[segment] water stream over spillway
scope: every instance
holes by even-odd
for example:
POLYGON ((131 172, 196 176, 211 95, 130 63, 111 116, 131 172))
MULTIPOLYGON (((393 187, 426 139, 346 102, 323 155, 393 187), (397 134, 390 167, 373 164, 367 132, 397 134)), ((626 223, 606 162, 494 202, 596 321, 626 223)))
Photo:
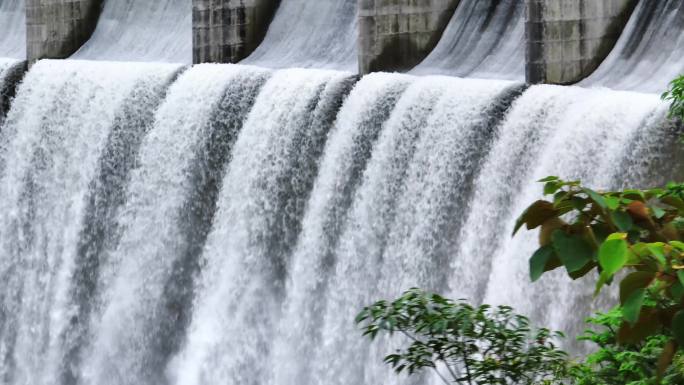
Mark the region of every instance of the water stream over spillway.
POLYGON ((0 125, 1 125, 7 111, 14 92, 15 85, 23 73, 24 61, 26 58, 26 27, 24 7, 24 0, 0 0, 0 125))
MULTIPOLYGON (((0 133, 0 385, 333 385, 399 383, 381 361, 393 346, 386 339, 367 344, 353 324, 357 311, 374 300, 393 297, 414 286, 477 302, 511 305, 540 324, 577 334, 591 310, 609 307, 611 296, 591 299, 591 279, 574 283, 558 272, 529 284, 527 260, 537 244, 534 231, 510 237, 516 216, 542 193, 536 180, 549 174, 581 179, 598 189, 656 185, 677 177, 683 154, 674 150, 681 128, 666 119, 666 106, 655 94, 555 86, 522 85, 521 8, 517 2, 463 1, 437 51, 414 71, 424 76, 377 73, 358 78, 354 73, 356 1, 283 0, 265 42, 245 63, 257 65, 139 63, 145 61, 189 63, 190 47, 184 26, 189 1, 107 1, 95 35, 75 57, 126 61, 44 60, 34 65, 22 81, 0 133), (447 64, 468 53, 458 66, 447 64), (471 76, 466 79, 429 73, 471 76)), ((604 85, 622 88, 619 82, 606 79, 604 85)))
POLYGON ((158 61, 180 63, 192 63, 192 2, 187 0, 155 0, 151 1, 127 0, 105 1, 95 32, 90 39, 73 57, 77 59, 99 60, 134 61, 158 61))
POLYGON ((262 44, 242 63, 258 65, 272 68, 307 67, 342 70, 353 72, 357 71, 357 49, 356 51, 358 5, 356 0, 282 0, 262 44))
POLYGON ((659 93, 665 90, 669 82, 684 71, 684 63, 681 59, 684 55, 684 2, 677 0, 665 0, 659 1, 641 0, 634 11, 629 22, 612 52, 597 70, 588 78, 581 82, 582 86, 599 87, 609 87, 615 89, 630 90, 659 93))
POLYGON ((525 33, 525 1, 513 0, 462 0, 437 46, 427 58, 410 72, 418 75, 431 74, 440 74, 463 77, 505 79, 524 81, 525 71, 524 55, 525 51, 524 41, 525 33))

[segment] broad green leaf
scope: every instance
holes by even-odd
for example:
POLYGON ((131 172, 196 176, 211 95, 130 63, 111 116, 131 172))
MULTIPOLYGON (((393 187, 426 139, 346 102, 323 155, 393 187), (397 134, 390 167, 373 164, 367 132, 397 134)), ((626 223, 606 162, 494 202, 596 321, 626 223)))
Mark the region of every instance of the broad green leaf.
POLYGON ((679 310, 681 311, 677 312, 672 320, 671 328, 674 336, 680 346, 684 346, 684 310, 679 310))
POLYGON ((684 242, 678 241, 670 241, 669 244, 679 251, 684 251, 684 242))
POLYGON ((544 246, 537 250, 531 258, 530 261, 530 277, 532 282, 536 282, 543 274, 546 270, 546 266, 549 261, 553 256, 554 251, 551 246, 544 246))
POLYGON ((586 264, 592 260, 593 251, 590 245, 586 242, 582 236, 576 235, 569 235, 561 230, 556 230, 552 236, 553 247, 556 253, 563 264, 570 273, 577 271, 583 268, 586 264))
POLYGON ((655 277, 655 273, 646 271, 637 271, 631 273, 624 278, 620 283, 620 302, 624 305, 628 298, 630 296, 637 290, 647 288, 653 281, 655 277))
POLYGON ((665 253, 664 248, 664 243, 660 242, 655 242, 657 243, 651 243, 647 244, 647 248, 651 255, 655 257, 662 266, 666 265, 665 253))
POLYGON ((561 184, 557 182, 549 182, 544 185, 544 195, 552 195, 556 193, 561 187, 561 184))
POLYGON ((606 197, 605 196, 605 200, 607 205, 610 210, 615 210, 619 207, 620 201, 620 199, 616 197, 610 196, 606 197))
POLYGON ((582 189, 582 191, 588 195, 594 202, 604 209, 607 208, 607 204, 603 196, 598 193, 597 192, 587 188, 582 189))
POLYGON ((652 212, 654 216, 658 219, 662 218, 666 213, 666 211, 661 208, 653 206, 651 207, 650 207, 652 212))
POLYGON ((600 292, 603 287, 612 277, 612 275, 608 275, 606 271, 602 271, 596 284, 594 295, 596 298, 600 292))
POLYGON ((628 260, 628 243, 623 239, 612 239, 609 237, 601 246, 599 250, 599 262, 605 273, 611 276, 624 267, 628 260))
POLYGON ((633 225, 633 220, 631 216, 627 213, 623 211, 611 211, 611 218, 614 223, 620 231, 624 232, 628 232, 632 229, 633 225))
POLYGON ((677 275, 680 282, 684 285, 684 271, 682 270, 681 270, 677 272, 677 275))
POLYGON ((637 321, 639 317, 644 300, 646 291, 645 289, 637 289, 627 298, 623 305, 623 313, 624 319, 628 322, 633 326, 637 321))
POLYGON ((534 203, 529 207, 524 212, 517 221, 513 233, 514 236, 519 230, 523 224, 527 224, 527 228, 531 230, 542 225, 545 222, 556 215, 556 211, 554 208, 553 204, 547 201, 540 200, 534 203))

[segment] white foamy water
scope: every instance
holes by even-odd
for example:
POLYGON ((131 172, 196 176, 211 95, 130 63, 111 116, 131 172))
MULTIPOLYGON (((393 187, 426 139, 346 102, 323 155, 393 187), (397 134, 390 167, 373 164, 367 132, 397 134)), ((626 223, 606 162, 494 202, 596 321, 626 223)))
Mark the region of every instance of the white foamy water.
POLYGON ((100 160, 113 127, 129 117, 119 115, 126 102, 136 98, 135 92, 154 92, 171 80, 178 67, 139 64, 124 66, 115 64, 69 61, 43 61, 36 64, 20 89, 2 132, 3 170, 0 188, 2 218, 0 222, 2 258, 0 262, 3 320, 0 332, 0 349, 3 364, 1 376, 10 384, 53 384, 63 371, 64 345, 61 337, 71 320, 70 293, 77 255, 91 184, 98 172, 100 160))

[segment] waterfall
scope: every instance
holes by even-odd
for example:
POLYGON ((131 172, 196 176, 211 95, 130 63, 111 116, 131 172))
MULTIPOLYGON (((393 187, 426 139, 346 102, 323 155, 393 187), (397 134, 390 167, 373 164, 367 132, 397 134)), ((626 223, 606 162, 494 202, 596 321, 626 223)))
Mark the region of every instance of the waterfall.
MULTIPOLYGON (((73 287, 82 283, 74 279, 80 263, 79 240, 84 231, 89 210, 101 203, 102 196, 88 196, 99 191, 97 175, 107 168, 106 150, 123 151, 128 143, 115 143, 118 134, 128 134, 125 130, 145 130, 144 122, 127 123, 138 118, 135 111, 146 113, 155 107, 165 86, 178 70, 178 66, 142 64, 129 65, 73 61, 41 61, 33 67, 21 87, 3 128, 0 142, 3 152, 0 191, 2 216, 0 223, 1 244, 0 279, 0 320, 0 378, 6 384, 54 384, 63 369, 67 342, 63 338, 70 325, 79 321, 74 305, 91 298, 72 297, 72 293, 89 289, 73 287)), ((87 271, 88 277, 97 272, 87 271)))
POLYGON ((665 0, 661 1, 641 0, 612 52, 595 72, 580 84, 584 86, 595 87, 609 87, 613 89, 660 93, 665 90, 669 82, 684 71, 684 65, 681 60, 684 53, 684 3, 678 0, 665 0))
MULTIPOLYGON (((682 127, 666 119, 667 106, 655 95, 627 90, 657 91, 682 68, 678 63, 683 5, 673 0, 640 3, 626 31, 605 64, 583 84, 594 88, 524 85, 524 1, 462 0, 435 51, 409 74, 374 73, 360 78, 355 74, 357 0, 282 0, 262 45, 241 64, 206 64, 185 68, 191 60, 191 0, 107 0, 93 37, 70 60, 39 60, 24 77, 9 108, 12 85, 24 71, 22 0, 0 0, 0 318, 0 384, 5 385, 333 385, 395 383, 430 384, 434 378, 396 379, 381 359, 398 345, 385 337, 369 344, 353 324, 357 311, 375 300, 392 298, 415 286, 476 303, 508 304, 537 324, 567 331, 571 338, 584 329, 584 318, 615 303, 614 292, 593 300, 593 276, 573 282, 560 270, 530 284, 527 261, 537 245, 536 233, 524 231, 511 239, 515 218, 543 192, 537 180, 548 175, 581 180, 597 189, 647 187, 683 177, 684 151, 677 149, 682 127)), ((565 346, 575 351, 584 347, 568 341, 565 346)))
POLYGON ((464 77, 504 79, 520 81, 524 81, 525 73, 524 46, 525 32, 525 2, 517 0, 462 0, 438 44, 428 57, 410 72, 420 75, 439 74, 464 77))
POLYGON ((356 72, 357 64, 357 0, 282 0, 262 44, 246 59, 241 63, 258 65, 273 68, 306 67, 332 69, 356 72))
POLYGON ((197 262, 212 221, 224 167, 228 161, 231 148, 246 115, 268 73, 263 70, 235 66, 201 65, 186 72, 171 88, 168 96, 156 114, 154 125, 142 143, 138 165, 130 178, 126 203, 119 218, 120 240, 106 252, 108 265, 103 271, 102 308, 92 323, 92 341, 88 349, 84 383, 101 384, 145 384, 161 383, 167 357, 177 350, 190 317, 188 313, 193 297, 193 281, 199 267, 197 262))
POLYGON ((95 30, 89 41, 71 57, 78 59, 128 61, 150 61, 180 63, 192 63, 192 2, 188 0, 106 0, 95 30))
POLYGON ((317 170, 318 160, 338 109, 354 79, 345 73, 319 70, 295 70, 277 71, 263 88, 235 144, 231 162, 224 179, 213 228, 202 258, 203 270, 186 345, 175 359, 173 374, 177 384, 198 384, 232 382, 244 384, 261 384, 268 380, 269 370, 273 363, 270 346, 279 312, 290 251, 301 229, 301 219, 317 170))
POLYGON ((579 179, 597 189, 620 188, 640 181, 640 187, 647 187, 658 180, 645 181, 636 177, 646 171, 662 149, 648 152, 648 143, 639 139, 639 131, 644 131, 660 140, 675 141, 676 135, 665 137, 661 134, 669 131, 663 127, 666 107, 654 95, 550 86, 535 86, 515 102, 501 127, 500 133, 475 182, 475 193, 459 236, 461 243, 452 256, 451 264, 450 291, 453 296, 470 298, 487 303, 512 305, 521 313, 530 315, 538 323, 576 335, 584 328, 582 321, 595 307, 605 309, 613 301, 605 297, 597 302, 592 299, 594 277, 573 282, 560 270, 531 285, 529 280, 528 259, 537 246, 536 233, 524 231, 514 238, 510 238, 516 218, 530 203, 541 197, 541 187, 534 181, 549 175, 559 175, 570 180, 579 179), (641 159, 632 159, 639 154, 641 159))

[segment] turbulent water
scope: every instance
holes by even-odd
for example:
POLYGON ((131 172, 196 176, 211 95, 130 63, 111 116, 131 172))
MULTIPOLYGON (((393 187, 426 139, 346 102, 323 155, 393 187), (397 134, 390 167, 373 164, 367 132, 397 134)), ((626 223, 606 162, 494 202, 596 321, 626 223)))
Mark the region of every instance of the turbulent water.
MULTIPOLYGON (((501 80, 378 73, 358 78, 355 73, 355 1, 283 0, 264 45, 245 62, 259 65, 196 65, 137 63, 146 60, 184 63, 190 60, 188 23, 189 1, 108 1, 94 37, 75 57, 128 61, 40 60, 25 76, 0 131, 0 342, 0 385, 214 385, 331 385, 396 383, 382 359, 396 344, 383 338, 370 345, 353 325, 356 312, 374 300, 393 297, 414 286, 480 302, 512 305, 537 323, 577 334, 591 311, 612 304, 610 295, 592 300, 590 279, 573 283, 559 272, 530 285, 527 260, 537 244, 534 231, 510 237, 516 216, 542 193, 537 179, 551 174, 581 179, 597 189, 653 185, 684 176, 677 172, 684 157, 675 148, 682 128, 666 120, 666 106, 654 94, 554 86, 522 85, 521 2, 463 1, 438 49, 414 72, 424 74, 432 72, 501 80), (465 53, 461 66, 449 66, 465 53)), ((659 22, 680 13, 670 1, 648 9, 659 22)), ((18 60, 0 60, 0 70, 17 67, 18 60)), ((618 81, 632 78, 626 75, 601 84, 623 88, 618 81)), ((634 73, 642 62, 661 57, 644 51, 634 73)), ((428 376, 412 383, 431 383, 428 376)))
POLYGON ((272 68, 305 67, 332 69, 357 72, 357 0, 282 0, 262 44, 246 59, 241 63, 258 65, 272 68))
POLYGON ((181 63, 192 63, 192 3, 188 0, 114 0, 105 2, 94 33, 88 42, 72 57, 77 59, 129 61, 147 61, 181 63))
POLYGON ((502 79, 524 81, 525 73, 524 55, 525 51, 525 2, 517 0, 462 0, 457 8, 439 43, 429 56, 410 72, 420 75, 439 74, 464 77, 502 79))
POLYGON ((631 18, 616 46, 608 57, 598 69, 588 78, 580 84, 591 87, 602 86, 614 89, 629 90, 660 93, 666 89, 668 82, 684 72, 684 63, 681 58, 684 54, 684 3, 679 0, 664 0, 660 1, 646 0, 641 0, 631 18))

